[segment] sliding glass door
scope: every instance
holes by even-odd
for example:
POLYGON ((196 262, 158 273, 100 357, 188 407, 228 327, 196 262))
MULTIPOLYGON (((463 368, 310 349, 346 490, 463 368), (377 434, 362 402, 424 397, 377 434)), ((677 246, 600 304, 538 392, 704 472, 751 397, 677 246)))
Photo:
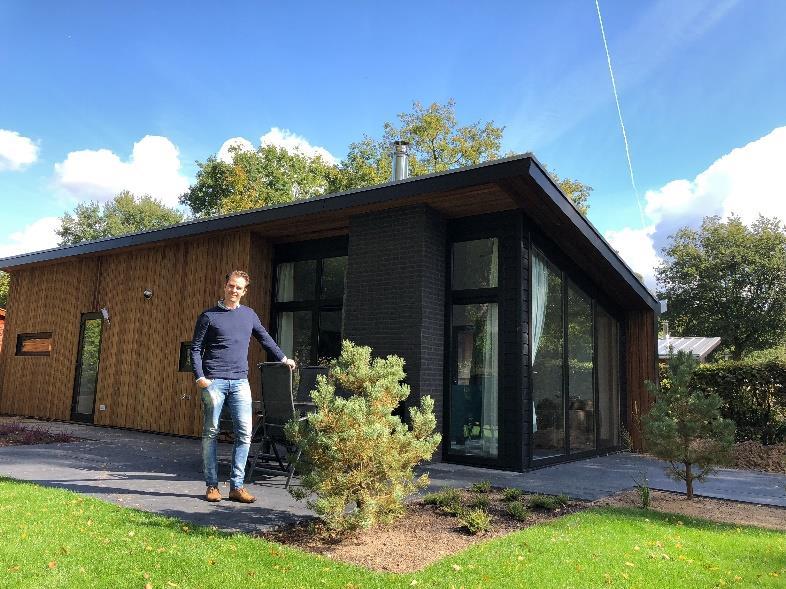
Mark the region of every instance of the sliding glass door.
POLYGON ((530 294, 532 433, 531 451, 533 460, 556 458, 564 455, 590 452, 619 445, 620 410, 619 361, 619 326, 617 321, 595 300, 566 278, 565 274, 539 251, 533 250, 532 257, 530 294))

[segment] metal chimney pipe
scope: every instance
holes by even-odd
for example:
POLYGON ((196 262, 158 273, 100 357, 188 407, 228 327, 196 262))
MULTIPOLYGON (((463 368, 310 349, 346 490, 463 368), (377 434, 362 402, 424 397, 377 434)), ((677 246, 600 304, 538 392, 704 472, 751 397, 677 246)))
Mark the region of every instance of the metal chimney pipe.
POLYGON ((409 177, 408 152, 408 148, 409 142, 399 140, 393 142, 394 148, 392 158, 392 180, 396 181, 405 179, 409 177))

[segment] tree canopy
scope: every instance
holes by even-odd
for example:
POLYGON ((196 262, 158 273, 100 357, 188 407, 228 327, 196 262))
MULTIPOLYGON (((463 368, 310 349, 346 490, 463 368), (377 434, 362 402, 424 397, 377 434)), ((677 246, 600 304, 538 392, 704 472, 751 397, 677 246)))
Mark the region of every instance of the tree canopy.
POLYGON ((230 148, 233 158, 232 163, 227 163, 212 156, 203 163, 197 161, 198 169, 195 183, 180 198, 180 202, 190 207, 194 214, 201 217, 227 213, 283 203, 319 195, 327 191, 336 172, 333 166, 319 156, 310 156, 275 146, 262 146, 254 151, 230 148))
POLYGON ((10 276, 7 272, 0 271, 0 308, 6 308, 8 300, 8 296, 10 281, 10 276))
MULTIPOLYGON (((213 156, 202 162, 197 162, 198 169, 196 181, 180 199, 181 203, 189 206, 196 216, 222 214, 312 197, 328 192, 343 191, 388 182, 391 176, 391 147, 394 140, 409 141, 409 160, 411 177, 480 163, 500 157, 504 127, 495 126, 493 121, 459 125, 453 99, 445 104, 433 103, 427 107, 415 100, 411 112, 399 113, 397 122, 384 122, 382 137, 365 136, 360 140, 350 144, 346 158, 335 166, 319 158, 273 146, 263 146, 254 151, 234 149, 232 163, 224 162, 213 156)), ((584 215, 587 211, 587 201, 592 188, 576 180, 562 179, 551 173, 556 182, 584 215)))
POLYGON ((760 216, 749 228, 735 215, 724 222, 717 216, 705 217, 699 230, 686 227, 678 230, 664 250, 666 261, 657 269, 658 297, 668 300, 668 310, 665 316, 676 335, 689 336, 720 336, 723 347, 737 360, 751 351, 769 348, 783 342, 786 331, 786 233, 779 219, 760 216))
POLYGON ((173 225, 183 221, 185 217, 183 213, 164 205, 159 201, 148 195, 137 197, 127 191, 122 191, 110 201, 102 205, 97 202, 79 203, 72 214, 67 212, 61 219, 61 227, 55 231, 60 238, 59 246, 68 245, 173 225))

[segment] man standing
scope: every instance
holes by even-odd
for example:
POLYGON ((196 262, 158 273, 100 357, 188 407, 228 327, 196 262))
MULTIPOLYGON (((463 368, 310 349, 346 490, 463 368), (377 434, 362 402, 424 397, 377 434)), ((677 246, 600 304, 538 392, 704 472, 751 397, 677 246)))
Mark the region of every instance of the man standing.
POLYGON ((193 370, 203 403, 204 419, 202 448, 207 502, 218 502, 222 499, 218 486, 217 461, 217 439, 220 415, 225 402, 229 404, 234 433, 229 499, 251 504, 256 499, 244 487, 245 468, 251 440, 252 422, 252 400, 248 377, 248 349, 251 336, 255 337, 270 355, 294 369, 295 362, 287 358, 262 325, 258 316, 251 308, 239 304, 249 284, 249 275, 242 271, 234 271, 226 276, 223 298, 213 307, 204 311, 197 319, 191 346, 191 355, 193 370))

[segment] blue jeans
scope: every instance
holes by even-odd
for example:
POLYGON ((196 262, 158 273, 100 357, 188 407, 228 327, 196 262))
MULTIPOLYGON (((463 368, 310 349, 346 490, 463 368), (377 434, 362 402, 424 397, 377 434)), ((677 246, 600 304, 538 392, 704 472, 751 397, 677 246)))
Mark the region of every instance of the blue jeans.
POLYGON ((217 436, 219 432, 219 421, 224 402, 228 403, 233 424, 234 438, 230 484, 232 490, 243 487, 246 463, 250 447, 252 428, 252 399, 248 379, 213 379, 209 386, 201 390, 204 414, 202 448, 205 480, 207 486, 218 486, 217 459, 217 436))

